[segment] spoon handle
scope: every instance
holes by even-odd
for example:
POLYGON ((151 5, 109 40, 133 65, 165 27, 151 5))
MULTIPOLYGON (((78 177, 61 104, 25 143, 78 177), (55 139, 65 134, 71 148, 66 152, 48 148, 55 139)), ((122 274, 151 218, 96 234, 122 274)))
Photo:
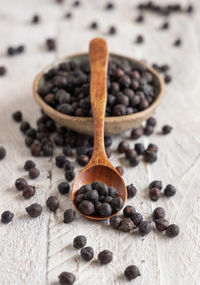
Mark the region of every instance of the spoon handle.
POLYGON ((105 161, 107 158, 105 151, 104 142, 104 121, 105 113, 107 98, 107 79, 108 57, 108 48, 107 43, 104 39, 100 38, 96 38, 91 41, 89 50, 91 71, 90 92, 92 111, 93 115, 94 127, 94 149, 92 158, 90 163, 97 163, 105 161))

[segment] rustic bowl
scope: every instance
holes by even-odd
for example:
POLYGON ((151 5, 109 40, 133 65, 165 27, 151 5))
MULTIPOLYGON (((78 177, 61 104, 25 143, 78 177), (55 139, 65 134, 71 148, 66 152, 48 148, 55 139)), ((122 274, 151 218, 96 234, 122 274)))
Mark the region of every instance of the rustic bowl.
MULTIPOLYGON (((154 85, 157 95, 155 100, 146 110, 135 113, 130 115, 106 117, 105 120, 105 135, 112 135, 117 134, 129 129, 135 128, 141 125, 141 123, 152 115, 158 105, 159 105, 164 94, 164 82, 160 76, 153 68, 149 66, 145 63, 141 61, 136 60, 132 58, 119 55, 111 53, 110 55, 119 59, 124 59, 128 60, 132 62, 133 66, 142 65, 152 72, 154 76, 154 85)), ((46 103, 40 96, 37 91, 40 86, 44 83, 44 73, 53 67, 57 66, 60 62, 73 60, 77 62, 81 61, 88 58, 88 54, 86 53, 69 56, 55 62, 47 67, 37 75, 34 81, 33 87, 33 91, 35 99, 39 104, 45 113, 56 122, 61 125, 69 128, 77 132, 82 133, 89 135, 93 135, 94 128, 93 127, 93 117, 79 117, 67 115, 57 111, 46 103)))

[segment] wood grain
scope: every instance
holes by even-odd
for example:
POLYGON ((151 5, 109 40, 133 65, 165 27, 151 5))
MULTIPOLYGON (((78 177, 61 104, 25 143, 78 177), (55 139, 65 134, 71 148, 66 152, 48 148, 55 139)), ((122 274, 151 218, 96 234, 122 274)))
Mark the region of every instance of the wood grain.
MULTIPOLYGON (((134 20, 138 14, 132 0, 115 1, 117 9, 106 13, 104 8, 107 1, 82 1, 82 8, 72 9, 72 1, 67 1, 61 6, 49 0, 30 0, 6 1, 0 0, 0 65, 6 64, 8 72, 4 78, 0 78, 1 91, 0 96, 0 144, 7 148, 7 158, 0 162, 0 175, 1 187, 0 212, 9 209, 15 213, 15 219, 7 226, 0 224, 0 284, 5 285, 56 285, 58 275, 64 270, 73 272, 76 276, 78 285, 92 285, 107 284, 122 285, 127 284, 122 274, 125 267, 130 264, 136 264, 140 269, 142 275, 133 282, 137 285, 151 284, 156 285, 189 284, 198 285, 200 278, 200 217, 199 213, 200 203, 199 178, 200 162, 200 115, 199 110, 200 96, 199 72, 200 52, 200 4, 198 0, 193 1, 197 11, 192 15, 177 15, 170 18, 170 29, 163 32, 159 28, 165 19, 147 14, 143 25, 136 24, 134 20), (125 166, 124 180, 127 184, 134 183, 138 190, 137 196, 129 201, 145 218, 149 218, 153 209, 159 206, 164 206, 168 221, 179 224, 181 232, 178 238, 171 240, 153 231, 148 237, 142 238, 136 235, 117 232, 110 228, 106 222, 98 222, 89 221, 78 215, 75 223, 67 225, 63 223, 63 211, 72 206, 70 196, 64 197, 57 192, 57 185, 64 180, 63 172, 54 165, 54 160, 41 158, 34 159, 42 175, 33 184, 37 186, 37 195, 29 201, 22 200, 20 193, 14 189, 15 178, 28 176, 23 167, 25 160, 31 158, 29 151, 24 145, 24 139, 20 133, 18 125, 11 120, 11 113, 19 108, 23 111, 24 119, 29 120, 33 126, 40 110, 32 97, 32 84, 36 74, 43 68, 58 58, 75 53, 87 52, 89 40, 97 36, 107 38, 110 51, 139 59, 146 59, 150 65, 154 62, 170 64, 173 81, 167 88, 165 98, 156 112, 158 123, 155 134, 150 137, 141 138, 137 142, 143 142, 146 146, 151 142, 159 145, 158 162, 149 166, 141 162, 138 167, 132 168, 125 164, 123 157, 116 155, 115 151, 120 140, 128 138, 129 132, 115 137, 112 147, 111 163, 116 166, 120 164, 125 166), (99 266, 95 260, 88 264, 81 260, 78 251, 72 247, 72 239, 79 234, 86 234, 89 246, 94 247, 96 258, 100 250, 109 249, 114 252, 114 261, 107 266, 99 266), (155 203, 149 201, 147 187, 152 179, 162 179, 164 185, 171 183, 177 187, 177 195, 170 199, 161 199, 155 203), (25 213, 25 207, 34 202, 43 204, 43 214, 36 220, 30 220, 25 213), (62 204, 55 216, 44 207, 46 198, 52 194, 57 195, 62 204), (4 56, 7 45, 16 45, 26 43, 26 54, 10 58, 4 56), (47 53, 44 48, 44 42, 47 37, 55 37, 57 41, 57 53, 47 53), (167 123, 173 126, 173 132, 168 136, 164 137, 158 134, 162 126, 167 123), (30 26, 30 19, 33 13, 40 13, 42 20, 39 26, 30 26), (138 34, 144 34, 145 44, 138 46, 132 42, 138 34), (113 37, 107 35, 108 27, 115 24, 119 32, 113 37), (88 29, 88 25, 95 20, 99 22, 99 30, 95 31, 88 29), (180 36, 183 41, 183 47, 173 48, 173 41, 180 36), (63 18, 65 11, 72 11, 74 17, 69 22, 63 18), (52 177, 47 179, 48 171, 52 172, 52 177)), ((181 5, 188 4, 187 0, 180 0, 181 5)), ((76 175, 81 171, 80 167, 76 166, 76 175)), ((55 154, 61 154, 62 150, 57 149, 55 154)), ((135 142, 128 140, 133 148, 135 142)), ((169 4, 167 0, 161 2, 169 4)))

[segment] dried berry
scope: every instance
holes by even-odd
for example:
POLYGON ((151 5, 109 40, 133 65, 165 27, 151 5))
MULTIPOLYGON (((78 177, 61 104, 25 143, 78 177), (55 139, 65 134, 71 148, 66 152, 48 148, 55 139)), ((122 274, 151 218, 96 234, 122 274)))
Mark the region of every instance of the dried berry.
POLYGON ((162 218, 161 218, 155 221, 156 230, 157 229, 159 231, 164 231, 168 228, 169 224, 169 223, 166 219, 162 218))
POLYGON ((122 166, 117 166, 116 169, 121 176, 123 176, 124 172, 124 170, 122 166))
POLYGON ((138 165, 140 161, 138 157, 136 156, 134 156, 129 159, 129 164, 133 167, 137 166, 138 165))
POLYGON ((49 210, 54 212, 58 209, 60 204, 58 199, 56 199, 58 198, 54 196, 50 196, 46 201, 46 205, 49 209, 49 210))
POLYGON ((147 125, 144 129, 143 131, 144 135, 148 136, 152 135, 154 131, 154 127, 150 125, 147 125))
POLYGON ((127 187, 127 194, 128 198, 132 198, 136 195, 137 191, 136 187, 132 184, 129 185, 125 187, 127 187))
POLYGON ((169 184, 165 187, 164 191, 164 195, 168 197, 174 196, 176 193, 176 189, 173 185, 169 184))
POLYGON ((68 182, 71 182, 75 177, 75 173, 73 169, 65 171, 65 177, 68 182))
POLYGON ((124 272, 125 277, 130 281, 133 279, 134 279, 141 275, 139 270, 137 266, 133 265, 131 265, 127 267, 124 272))
POLYGON ((76 215, 75 211, 71 209, 67 209, 64 213, 64 223, 70 223, 74 221, 76 217, 76 215))
POLYGON ((157 123, 155 118, 154 117, 150 117, 146 122, 146 125, 149 126, 155 127, 157 123))
POLYGON ((87 165, 89 161, 89 157, 87 155, 81 154, 83 155, 80 155, 77 157, 77 161, 80 166, 86 166, 87 165))
POLYGON ((15 182, 15 186, 18 191, 19 189, 19 191, 24 189, 28 184, 26 180, 22 178, 18 178, 15 182))
POLYGON ((0 159, 1 161, 4 157, 5 159, 6 153, 6 151, 4 147, 2 146, 0 146, 0 159))
POLYGON ((140 44, 144 42, 144 39, 142 35, 138 35, 136 38, 136 43, 140 44))
MULTIPOLYGON (((85 195, 83 194, 79 194, 77 195, 75 200, 77 205, 81 203, 81 201, 83 201, 85 199, 85 195)), ((98 200, 97 202, 99 202, 98 200)))
POLYGON ((147 150, 148 151, 157 153, 158 151, 158 146, 154 144, 152 144, 152 143, 148 145, 147 150))
POLYGON ((123 201, 121 197, 115 197, 111 202, 111 206, 114 212, 116 212, 120 211, 123 207, 123 201))
POLYGON ((149 191, 149 196, 152 201, 157 201, 161 196, 161 191, 157 188, 151 188, 149 191))
POLYGON ((91 184, 92 188, 97 190, 99 194, 99 196, 103 195, 104 196, 108 195, 108 187, 105 183, 98 181, 96 181, 91 184))
POLYGON ((13 113, 12 116, 13 120, 17 122, 21 122, 22 120, 22 112, 21 111, 17 111, 13 113))
POLYGON ((83 214, 88 215, 92 215, 94 212, 94 204, 91 202, 87 200, 83 200, 79 205, 79 209, 83 214))
POLYGON ((154 188, 158 188, 160 191, 162 188, 162 181, 158 180, 154 180, 156 181, 152 181, 149 185, 149 189, 154 188))
POLYGON ((36 157, 40 156, 42 148, 42 145, 39 143, 33 143, 30 148, 31 154, 36 157))
POLYGON ((162 132, 164 135, 168 134, 172 131, 172 127, 168 125, 166 125, 162 127, 162 132))
POLYGON ((70 12, 69 12, 65 14, 65 18, 70 19, 72 17, 72 13, 70 12))
POLYGON ((58 191, 61 193, 59 194, 65 195, 63 194, 68 194, 70 190, 70 186, 68 182, 61 182, 58 186, 58 191))
POLYGON ((26 209, 27 213, 33 218, 35 218, 41 215, 42 209, 42 208, 39 204, 35 203, 32 204, 28 207, 26 209))
POLYGON ((165 83, 167 83, 167 84, 171 82, 172 78, 171 75, 167 74, 165 74, 164 79, 165 83))
POLYGON ((161 207, 156 207, 158 208, 154 209, 153 214, 153 219, 156 220, 160 219, 165 217, 165 210, 161 207))
POLYGON ((130 218, 125 218, 123 219, 122 220, 120 224, 119 229, 120 230, 125 232, 129 232, 135 228, 135 226, 133 222, 130 218))
POLYGON ((56 166, 60 168, 63 168, 65 163, 66 163, 66 157, 63 155, 59 155, 55 157, 56 166))
POLYGON ((20 129, 22 133, 24 133, 30 128, 30 124, 29 123, 24 121, 24 123, 23 121, 20 125, 20 129))
POLYGON ((98 27, 98 23, 96 22, 92 22, 89 27, 92 29, 97 29, 98 27))
POLYGON ((127 149, 125 152, 125 157, 130 161, 131 158, 133 158, 137 157, 137 154, 135 150, 133 149, 127 149))
POLYGON ((99 213, 101 217, 107 217, 111 215, 112 213, 112 209, 109 203, 104 202, 100 207, 99 209, 99 213))
POLYGON ((94 203, 96 201, 98 201, 99 197, 99 195, 97 191, 98 190, 90 190, 92 191, 88 191, 85 195, 85 200, 88 200, 94 203))
POLYGON ((30 185, 26 186, 23 188, 23 196, 25 199, 29 199, 34 196, 36 191, 35 192, 35 187, 30 185))
POLYGON ((103 264, 107 264, 111 262, 113 258, 113 253, 111 251, 107 250, 105 250, 101 251, 98 255, 98 259, 99 261, 103 266, 103 264))
POLYGON ((137 228, 138 225, 139 227, 139 225, 143 220, 143 218, 141 214, 137 212, 135 212, 131 214, 131 219, 137 228))
POLYGON ((149 151, 145 151, 145 153, 144 158, 146 162, 153 163, 156 161, 157 161, 157 154, 155 152, 149 151))
POLYGON ((107 10, 111 10, 114 9, 114 4, 110 2, 109 1, 106 5, 105 9, 107 10))
POLYGON ((166 231, 166 235, 169 237, 176 237, 179 233, 180 231, 178 225, 174 224, 172 224, 168 226, 166 231))
POLYGON ((165 30, 169 28, 169 22, 164 22, 161 27, 162 30, 165 30))
POLYGON ((87 242, 87 238, 83 235, 78 235, 80 236, 75 237, 73 241, 73 244, 75 248, 79 249, 85 247, 85 246, 87 242))
POLYGON ((142 23, 144 20, 144 16, 142 15, 138 15, 136 19, 134 20, 138 23, 142 23))
POLYGON ((59 279, 59 283, 62 285, 73 285, 76 279, 75 275, 69 272, 62 272, 58 277, 59 279))
POLYGON ((143 135, 143 128, 141 127, 140 127, 133 129, 131 132, 131 138, 135 140, 136 139, 137 139, 143 135))
POLYGON ((85 184, 87 185, 82 185, 78 191, 79 194, 85 194, 89 191, 93 191, 91 190, 93 189, 97 189, 94 187, 92 188, 92 185, 90 184, 85 184))
POLYGON ((40 22, 40 18, 39 15, 35 14, 36 15, 33 15, 31 22, 34 24, 36 24, 40 22))
POLYGON ((110 218, 110 223, 111 227, 115 228, 113 229, 118 229, 122 221, 122 220, 123 219, 118 216, 114 216, 110 218))
POLYGON ((36 164, 31 160, 27 160, 24 165, 24 169, 27 171, 28 171, 33 168, 35 168, 36 164))
POLYGON ((77 7, 80 6, 81 2, 77 0, 75 2, 74 0, 73 7, 77 7))
POLYGON ((0 77, 5 75, 7 71, 6 67, 4 66, 0 66, 0 77))
POLYGON ((31 168, 29 171, 29 175, 30 179, 34 179, 38 177, 40 175, 40 171, 36 168, 31 168))
POLYGON ((48 51, 54 51, 56 48, 56 43, 55 39, 51 38, 50 38, 46 40, 46 47, 48 51))
POLYGON ((177 47, 182 45, 182 40, 179 38, 174 41, 174 46, 176 46, 177 47))
POLYGON ((86 261, 90 261, 94 256, 94 251, 92 247, 85 247, 81 249, 80 253, 82 258, 86 261))
POLYGON ((136 144, 135 145, 135 150, 138 156, 139 155, 143 155, 145 152, 144 144, 142 143, 138 143, 136 144))
POLYGON ((118 195, 118 191, 113 187, 111 185, 108 189, 108 195, 113 198, 117 196, 118 195))
POLYGON ((113 35, 117 33, 117 30, 115 26, 110 26, 108 32, 108 34, 113 35))
POLYGON ((12 212, 8 211, 4 211, 1 215, 1 222, 5 224, 7 224, 13 220, 14 216, 14 214, 12 212))
POLYGON ((142 237, 143 236, 144 236, 150 233, 151 229, 152 229, 151 222, 147 221, 141 221, 139 225, 139 231, 142 237))
POLYGON ((121 141, 118 146, 118 152, 123 153, 128 149, 129 149, 129 143, 126 141, 121 141))
POLYGON ((132 214, 136 212, 135 208, 133 206, 129 205, 127 206, 123 209, 123 213, 124 217, 128 218, 131 217, 132 214))

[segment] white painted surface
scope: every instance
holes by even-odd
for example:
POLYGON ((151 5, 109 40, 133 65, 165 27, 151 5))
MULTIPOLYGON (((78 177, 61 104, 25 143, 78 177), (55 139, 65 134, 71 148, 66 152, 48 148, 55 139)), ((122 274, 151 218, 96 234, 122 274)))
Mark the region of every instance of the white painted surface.
MULTIPOLYGON (((76 284, 82 285, 117 284, 128 284, 122 275, 126 265, 135 264, 140 268, 142 276, 132 283, 138 285, 147 284, 178 285, 199 284, 200 276, 200 198, 199 185, 200 155, 200 86, 199 81, 200 65, 200 5, 198 0, 194 1, 196 12, 191 16, 176 15, 170 18, 171 28, 167 31, 161 31, 157 28, 165 21, 160 17, 154 17, 148 14, 144 24, 140 25, 133 22, 137 14, 133 1, 115 1, 118 9, 108 12, 103 9, 105 1, 83 1, 82 8, 71 8, 72 1, 66 1, 62 6, 51 0, 8 1, 0 0, 0 65, 6 64, 8 71, 8 75, 0 79, 0 144, 7 148, 7 158, 0 162, 0 212, 9 209, 15 213, 14 221, 6 226, 0 223, 0 285, 30 285, 57 284, 57 276, 63 271, 73 271, 77 278, 76 284), (31 158, 28 150, 25 146, 17 124, 12 121, 11 113, 18 109, 23 110, 24 118, 34 124, 39 114, 39 108, 32 98, 32 84, 34 77, 43 67, 59 57, 87 50, 89 40, 96 36, 103 36, 108 40, 110 51, 117 52, 153 62, 168 63, 172 66, 173 83, 167 86, 165 99, 155 114, 158 120, 157 132, 165 122, 175 127, 171 135, 165 137, 155 134, 149 138, 142 139, 146 145, 150 142, 156 143, 160 148, 158 162, 147 167, 143 162, 135 169, 127 167, 124 177, 126 184, 134 183, 138 189, 138 195, 130 201, 147 219, 156 206, 162 206, 166 209, 167 217, 171 223, 177 223, 181 230, 180 236, 173 240, 154 232, 143 238, 133 234, 121 233, 113 230, 105 223, 95 223, 78 216, 76 222, 68 225, 62 223, 63 211, 71 205, 70 198, 59 195, 57 191, 58 182, 63 181, 63 172, 55 167, 53 162, 47 158, 34 158, 41 172, 40 177, 32 183, 37 186, 37 194, 30 201, 25 201, 14 187, 15 178, 27 176, 22 167, 26 159, 31 158), (107 266, 99 266, 95 259, 89 264, 82 261, 79 257, 78 251, 73 248, 72 241, 77 234, 85 234, 88 239, 88 245, 94 246, 96 258, 100 250, 109 249, 114 252, 114 261, 107 266), (161 199, 155 203, 149 201, 147 187, 152 179, 162 179, 164 184, 170 183, 178 187, 177 195, 170 199, 161 199), (32 220, 25 214, 25 207, 34 202, 39 202, 44 206, 43 213, 38 219, 32 220), (51 194, 58 195, 62 205, 56 215, 49 213, 45 206, 45 200, 51 194), (27 49, 25 54, 11 58, 5 56, 6 46, 24 43, 27 49), (49 36, 56 37, 58 47, 56 54, 45 52, 44 41, 49 36), (38 25, 30 25, 29 20, 35 12, 42 16, 42 23, 38 25), (106 32, 110 24, 117 25, 118 31, 117 36, 107 36, 106 32), (145 36, 145 44, 137 46, 132 43, 139 32, 145 36), (100 23, 100 31, 90 31, 87 26, 95 19, 100 23), (175 49, 171 44, 178 35, 183 39, 183 46, 175 49), (64 20, 62 15, 71 10, 74 16, 71 20, 64 20), (47 178, 49 169, 52 171, 52 179, 47 178)), ((111 160, 115 166, 123 161, 113 153, 111 160)), ((115 138, 112 148, 114 150, 123 136, 115 138)), ((159 3, 170 3, 164 0, 159 3)), ((183 4, 189 2, 179 0, 183 4)), ((57 153, 62 152, 58 148, 57 153)))

